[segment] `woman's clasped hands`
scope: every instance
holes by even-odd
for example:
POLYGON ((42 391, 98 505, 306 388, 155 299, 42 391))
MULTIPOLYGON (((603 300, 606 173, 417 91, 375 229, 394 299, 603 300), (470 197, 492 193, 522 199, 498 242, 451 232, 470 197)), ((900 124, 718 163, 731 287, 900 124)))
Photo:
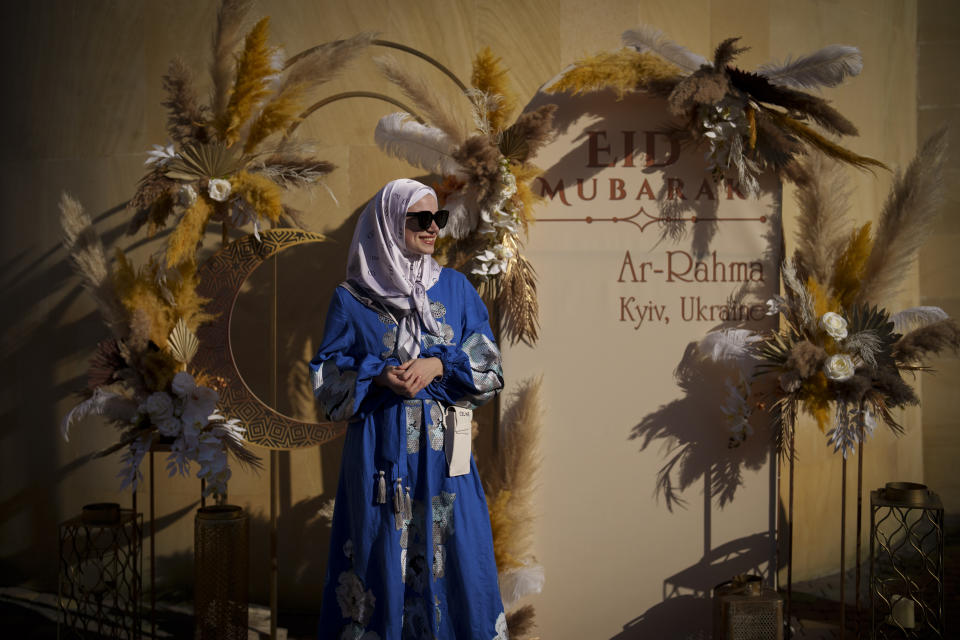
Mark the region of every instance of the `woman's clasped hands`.
POLYGON ((443 375, 443 368, 442 361, 434 356, 424 358, 415 358, 396 366, 386 366, 379 375, 374 378, 374 383, 388 388, 398 395, 406 397, 413 398, 433 380, 443 375))

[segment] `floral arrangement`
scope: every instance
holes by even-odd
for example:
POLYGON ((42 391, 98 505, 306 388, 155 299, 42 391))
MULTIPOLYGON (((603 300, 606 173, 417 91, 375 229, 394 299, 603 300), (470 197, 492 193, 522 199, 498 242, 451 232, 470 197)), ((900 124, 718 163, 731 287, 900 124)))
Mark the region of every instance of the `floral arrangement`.
POLYGON ((769 63, 750 73, 731 65, 736 56, 746 50, 737 46, 738 37, 725 40, 717 47, 712 62, 665 37, 659 30, 646 25, 622 33, 623 50, 612 53, 603 53, 577 62, 546 90, 576 94, 613 88, 621 99, 627 92, 641 91, 666 98, 670 112, 684 124, 668 131, 683 143, 705 144, 714 178, 734 177, 745 191, 758 192, 760 173, 767 169, 788 180, 800 179, 799 163, 805 152, 814 149, 859 168, 884 167, 879 161, 855 154, 811 127, 812 121, 827 133, 838 136, 858 135, 856 127, 823 99, 800 89, 835 86, 862 70, 862 57, 856 48, 837 44, 780 64, 769 63))
POLYGON ((903 432, 892 411, 920 402, 902 374, 925 369, 922 361, 929 355, 960 348, 960 328, 942 309, 925 305, 892 313, 882 305, 897 293, 903 274, 910 269, 938 213, 947 135, 942 131, 926 141, 905 172, 897 175, 878 222, 877 233, 871 233, 871 222, 850 230, 845 217, 846 188, 836 162, 818 154, 797 165, 800 178, 797 199, 801 210, 796 252, 782 266, 783 295, 768 300, 768 315, 782 316, 781 330, 761 334, 746 329, 728 328, 707 335, 700 343, 700 350, 717 361, 740 361, 752 369, 752 380, 728 385, 730 395, 722 410, 733 433, 730 446, 737 446, 749 433, 749 419, 754 406, 770 409, 778 451, 783 451, 800 409, 812 415, 835 449, 846 457, 880 420, 896 433, 903 432))
POLYGON ((455 107, 443 103, 425 85, 387 57, 377 61, 387 78, 399 86, 421 111, 426 123, 408 113, 394 113, 380 119, 374 137, 381 150, 444 178, 436 188, 442 205, 452 214, 437 256, 449 265, 467 272, 479 289, 503 309, 502 320, 506 336, 512 341, 536 342, 539 328, 535 273, 531 264, 522 255, 522 234, 526 234, 536 198, 529 184, 541 171, 528 161, 551 135, 554 104, 520 115, 509 125, 516 100, 506 87, 506 72, 488 47, 474 58, 471 88, 464 94, 472 116, 473 128, 455 107))
POLYGON ((136 268, 120 248, 115 251, 115 266, 110 266, 100 237, 79 202, 64 194, 60 204, 65 247, 85 288, 94 298, 112 336, 99 343, 91 362, 82 401, 65 416, 61 428, 66 439, 73 424, 90 413, 104 416, 120 431, 120 441, 98 455, 124 450, 121 490, 140 481, 139 462, 163 438, 170 444, 169 473, 188 474, 194 461, 200 466, 196 476, 206 481, 205 493, 224 497, 230 474, 228 453, 244 464, 259 468, 259 459, 244 446, 242 426, 216 411, 223 382, 190 365, 199 345, 196 328, 214 318, 204 310, 209 300, 198 295, 198 252, 209 222, 222 222, 224 239, 229 225, 250 224, 256 236, 262 221, 298 223, 297 213, 282 203, 282 189, 317 184, 334 166, 305 153, 306 147, 287 136, 314 88, 331 78, 349 59, 370 43, 368 34, 316 47, 285 63, 281 49, 267 45, 269 18, 263 18, 245 32, 250 1, 224 0, 219 8, 213 43, 212 103, 200 105, 187 67, 175 59, 163 79, 168 113, 167 128, 173 143, 154 146, 145 163, 149 168, 127 206, 134 214, 128 230, 131 235, 147 224, 150 236, 174 219, 162 256, 151 256, 146 265, 136 268))

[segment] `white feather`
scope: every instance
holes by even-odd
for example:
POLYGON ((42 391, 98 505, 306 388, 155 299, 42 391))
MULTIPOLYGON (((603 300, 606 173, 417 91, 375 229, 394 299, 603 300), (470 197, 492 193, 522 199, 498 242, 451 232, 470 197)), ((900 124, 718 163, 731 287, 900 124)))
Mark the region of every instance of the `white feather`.
POLYGON ((698 344, 698 348, 701 353, 715 361, 733 360, 751 357, 748 348, 750 344, 762 340, 761 336, 750 330, 744 329, 723 329, 718 331, 711 332, 705 335, 698 344))
POLYGON ((102 415, 109 413, 112 418, 131 419, 135 413, 137 406, 134 401, 122 395, 97 388, 90 398, 76 405, 63 419, 61 425, 62 434, 65 440, 69 442, 69 430, 73 424, 91 414, 102 415))
POLYGON ((892 315, 890 318, 894 325, 894 331, 903 334, 949 318, 948 314, 942 308, 934 306, 918 306, 909 308, 892 315))
POLYGON ((704 65, 710 66, 711 62, 699 55, 694 53, 668 38, 659 30, 649 25, 641 25, 640 27, 626 31, 621 36, 622 43, 626 46, 633 47, 640 52, 651 51, 668 61, 690 72, 694 72, 704 65))
POLYGON ((544 568, 540 564, 526 564, 522 567, 503 570, 499 575, 499 585, 504 608, 508 609, 521 598, 527 595, 541 593, 545 580, 544 568))
POLYGON ((797 88, 814 88, 820 86, 833 87, 843 82, 846 77, 859 75, 863 66, 862 55, 856 47, 844 45, 830 45, 811 54, 793 59, 789 58, 781 64, 769 63, 761 66, 756 72, 775 84, 797 88))
POLYGON ((421 124, 409 118, 408 114, 399 112, 387 115, 380 119, 375 130, 375 142, 386 153, 404 160, 413 165, 430 172, 445 175, 454 175, 463 173, 462 167, 453 159, 452 154, 455 150, 455 145, 449 136, 439 129, 421 124))
POLYGON ((476 206, 476 200, 468 197, 462 193, 454 193, 447 197, 444 206, 450 213, 449 221, 442 234, 458 239, 464 238, 473 232, 479 222, 479 211, 476 206))

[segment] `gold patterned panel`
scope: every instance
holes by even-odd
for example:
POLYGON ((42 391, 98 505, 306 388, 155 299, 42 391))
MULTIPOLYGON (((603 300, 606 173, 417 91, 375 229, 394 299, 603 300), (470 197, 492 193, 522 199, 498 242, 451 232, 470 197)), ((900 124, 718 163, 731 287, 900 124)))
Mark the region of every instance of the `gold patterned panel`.
POLYGON ((232 418, 238 418, 246 429, 246 440, 254 444, 274 449, 292 449, 321 444, 342 435, 347 424, 341 422, 310 423, 294 419, 279 413, 259 399, 247 385, 236 365, 231 343, 230 330, 233 312, 243 283, 264 261, 287 248, 306 243, 326 241, 323 235, 299 229, 275 229, 260 232, 260 242, 251 234, 228 244, 208 260, 199 270, 201 284, 198 288, 198 294, 211 299, 207 310, 218 318, 197 331, 201 346, 194 360, 196 365, 213 376, 223 380, 223 387, 220 391, 220 404, 225 414, 232 418))

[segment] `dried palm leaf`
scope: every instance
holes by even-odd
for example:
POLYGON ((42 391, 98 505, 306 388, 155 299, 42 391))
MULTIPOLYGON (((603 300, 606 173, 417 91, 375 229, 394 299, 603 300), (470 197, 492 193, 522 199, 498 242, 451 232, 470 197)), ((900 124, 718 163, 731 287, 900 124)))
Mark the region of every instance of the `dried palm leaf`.
POLYGON ((126 367, 127 365, 120 353, 116 339, 110 339, 98 342, 95 352, 89 363, 87 389, 92 393, 96 388, 110 384, 117 379, 117 372, 126 367))
POLYGON ((326 161, 307 158, 300 158, 290 155, 270 156, 257 164, 250 167, 254 171, 267 177, 280 186, 288 189, 290 188, 308 186, 319 181, 335 169, 335 165, 326 161))
POLYGON ((167 347, 173 357, 179 362, 185 365, 189 364, 199 348, 199 341, 196 334, 189 328, 183 317, 181 317, 171 332, 167 342, 167 347))
POLYGON ((782 129, 797 138, 835 159, 842 161, 859 169, 868 169, 872 167, 887 168, 882 162, 865 156, 860 156, 845 148, 831 141, 804 124, 775 110, 762 107, 761 111, 782 129))
POLYGON ((238 170, 241 165, 241 160, 234 151, 221 142, 210 143, 192 143, 184 145, 180 150, 179 157, 175 158, 168 163, 165 172, 165 177, 177 180, 192 181, 201 179, 222 178, 231 174, 238 170))
POLYGON ((668 61, 674 65, 688 72, 696 71, 705 65, 710 65, 709 61, 701 56, 692 52, 666 37, 663 32, 649 25, 642 25, 637 28, 625 31, 620 38, 624 46, 632 47, 641 53, 649 51, 668 61))
POLYGON ((503 280, 498 300, 504 311, 502 318, 503 335, 512 345, 521 342, 533 346, 538 339, 539 325, 539 307, 536 289, 536 274, 531 263, 521 255, 517 254, 515 258, 511 260, 503 280))
POLYGON ((904 275, 912 265, 919 249, 928 237, 939 214, 942 195, 942 173, 946 159, 947 129, 941 129, 926 140, 904 173, 897 174, 880 216, 872 250, 868 260, 858 300, 878 303, 888 300, 896 294, 904 275))
POLYGON ((425 82, 409 73, 391 57, 385 56, 377 58, 375 62, 389 81, 397 85, 409 99, 413 101, 414 107, 419 109, 426 121, 447 134, 455 145, 460 145, 467 139, 469 132, 465 118, 436 94, 425 82))
POLYGON ((793 59, 789 58, 780 64, 767 63, 758 68, 758 73, 775 84, 802 89, 810 89, 822 86, 830 87, 837 86, 848 77, 857 75, 861 72, 863 65, 862 55, 857 47, 842 45, 830 45, 811 54, 793 59))
POLYGON ((753 357, 751 345, 764 339, 752 330, 743 329, 728 328, 707 333, 698 344, 698 351, 716 362, 753 357))
POLYGON ((226 447, 227 451, 235 457, 242 467, 258 471, 263 469, 262 460, 247 447, 245 442, 239 434, 233 429, 227 428, 220 426, 217 422, 213 422, 211 430, 221 435, 221 440, 226 447))

